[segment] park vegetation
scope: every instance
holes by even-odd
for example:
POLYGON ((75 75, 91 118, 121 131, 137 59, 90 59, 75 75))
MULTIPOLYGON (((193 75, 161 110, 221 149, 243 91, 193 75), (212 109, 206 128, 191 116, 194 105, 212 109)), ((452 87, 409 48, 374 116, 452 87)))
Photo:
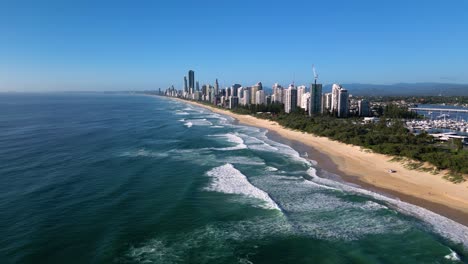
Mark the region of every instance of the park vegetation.
POLYGON ((337 118, 329 115, 320 115, 309 117, 302 109, 298 109, 294 112, 288 114, 284 113, 284 108, 282 104, 271 104, 267 105, 257 105, 241 106, 230 111, 240 114, 250 114, 258 117, 275 121, 284 127, 309 133, 345 143, 363 147, 377 153, 389 155, 408 160, 416 161, 410 164, 414 169, 429 170, 423 167, 423 163, 429 163, 436 167, 432 171, 448 170, 447 179, 454 182, 461 182, 465 180, 463 175, 468 173, 468 151, 464 150, 462 142, 457 140, 445 144, 435 141, 433 137, 424 132, 416 135, 410 132, 404 125, 404 118, 419 118, 415 113, 391 104, 384 107, 380 121, 376 123, 363 123, 361 118, 355 117, 344 119, 337 118))

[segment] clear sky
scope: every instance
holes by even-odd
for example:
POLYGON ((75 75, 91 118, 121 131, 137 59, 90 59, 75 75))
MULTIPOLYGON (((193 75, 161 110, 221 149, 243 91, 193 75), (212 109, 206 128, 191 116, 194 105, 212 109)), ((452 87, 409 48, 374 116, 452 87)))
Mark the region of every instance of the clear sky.
POLYGON ((316 65, 321 83, 364 83, 435 82, 468 83, 468 0, 462 0, 379 0, 267 1, 245 0, 228 1, 136 0, 130 1, 68 0, 0 0, 0 91, 16 90, 27 91, 54 90, 108 90, 164 88, 172 84, 181 88, 183 77, 189 69, 193 69, 200 83, 213 83, 216 77, 222 86, 237 83, 249 85, 261 81, 268 86, 277 81, 285 85, 295 80, 297 84, 313 82, 312 64, 316 65))

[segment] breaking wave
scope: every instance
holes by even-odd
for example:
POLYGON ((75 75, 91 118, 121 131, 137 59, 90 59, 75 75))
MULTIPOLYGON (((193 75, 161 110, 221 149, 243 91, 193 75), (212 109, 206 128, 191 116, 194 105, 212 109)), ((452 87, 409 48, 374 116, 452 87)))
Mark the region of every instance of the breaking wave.
POLYGON ((252 185, 248 180, 246 176, 236 169, 235 169, 233 165, 228 163, 222 166, 214 168, 206 173, 208 176, 212 177, 212 181, 209 187, 206 188, 206 190, 219 192, 231 194, 240 194, 249 197, 258 199, 263 201, 261 207, 268 209, 273 209, 281 211, 279 207, 270 197, 267 193, 260 189, 252 185))

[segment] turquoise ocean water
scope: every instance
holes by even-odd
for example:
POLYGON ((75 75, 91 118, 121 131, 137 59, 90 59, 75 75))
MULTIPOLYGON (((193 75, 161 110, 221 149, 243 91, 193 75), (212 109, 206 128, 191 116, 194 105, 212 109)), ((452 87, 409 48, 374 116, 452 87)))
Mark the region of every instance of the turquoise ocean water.
POLYGON ((239 125, 228 117, 170 99, 144 96, 90 93, 86 94, 0 94, 0 263, 467 263, 468 228, 424 209, 316 175, 316 165, 288 146, 270 140, 266 130, 239 125))

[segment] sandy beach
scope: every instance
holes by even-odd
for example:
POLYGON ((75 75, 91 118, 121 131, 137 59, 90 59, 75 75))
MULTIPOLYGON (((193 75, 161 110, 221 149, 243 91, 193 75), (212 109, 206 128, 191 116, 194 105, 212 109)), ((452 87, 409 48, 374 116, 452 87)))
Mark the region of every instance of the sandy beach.
POLYGON ((275 135, 281 137, 280 142, 290 144, 294 148, 306 148, 310 158, 317 161, 319 167, 340 176, 345 181, 360 185, 361 187, 396 197, 403 201, 420 206, 447 217, 468 227, 468 181, 457 185, 444 179, 439 175, 434 175, 430 173, 405 168, 403 163, 390 161, 392 157, 380 154, 363 151, 360 147, 349 145, 321 137, 281 127, 278 123, 248 115, 241 115, 225 110, 190 101, 182 101, 207 108, 215 112, 230 116, 237 119, 239 123, 266 129, 275 135), (388 173, 389 168, 397 171, 395 173, 388 173))

